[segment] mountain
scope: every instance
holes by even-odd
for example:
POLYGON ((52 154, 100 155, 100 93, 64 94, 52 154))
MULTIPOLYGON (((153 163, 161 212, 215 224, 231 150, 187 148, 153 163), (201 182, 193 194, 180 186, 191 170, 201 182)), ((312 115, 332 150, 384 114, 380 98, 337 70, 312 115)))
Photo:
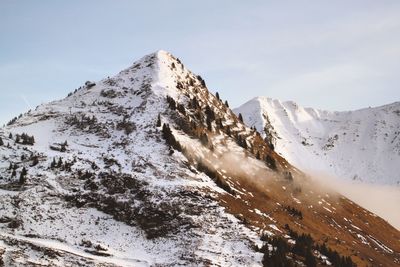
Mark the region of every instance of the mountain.
POLYGON ((400 102, 374 108, 367 108, 355 111, 335 112, 324 111, 311 108, 304 108, 291 101, 285 102, 264 97, 256 97, 234 110, 237 114, 241 113, 247 125, 254 127, 270 140, 276 151, 294 165, 305 171, 323 172, 332 176, 342 178, 350 181, 355 180, 369 183, 391 185, 400 185, 400 178, 398 164, 400 160, 400 102))
POLYGON ((39 106, 34 110, 17 117, 0 130, 0 262, 8 266, 274 266, 278 263, 285 266, 332 264, 336 266, 395 266, 400 264, 400 233, 382 219, 342 196, 318 185, 274 151, 273 147, 255 129, 246 127, 219 96, 210 93, 204 80, 187 69, 179 59, 164 51, 159 51, 144 57, 115 76, 96 82, 87 82, 63 99, 39 106))

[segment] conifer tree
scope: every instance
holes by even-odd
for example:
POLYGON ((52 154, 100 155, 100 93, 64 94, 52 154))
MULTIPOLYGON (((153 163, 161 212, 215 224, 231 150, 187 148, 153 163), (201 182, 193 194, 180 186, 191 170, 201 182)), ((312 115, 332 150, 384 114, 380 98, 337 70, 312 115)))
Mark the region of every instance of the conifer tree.
POLYGON ((161 127, 161 117, 159 113, 157 119, 156 127, 161 127))
POLYGON ((231 136, 231 131, 230 126, 227 126, 226 129, 226 134, 229 136, 231 136))
POLYGON ((241 122, 243 123, 243 118, 241 113, 239 113, 238 117, 241 122))
POLYGON ((269 155, 266 155, 266 156, 265 160, 268 166, 269 167, 273 170, 277 170, 277 168, 276 163, 274 158, 269 155))
POLYGON ((216 120, 217 127, 220 129, 223 129, 223 125, 222 120, 220 117, 218 120, 216 120))
POLYGON ((20 174, 19 181, 20 184, 24 184, 26 180, 27 171, 24 166, 20 174))
POLYGON ((57 166, 59 168, 61 168, 63 161, 62 163, 62 158, 60 157, 58 161, 57 166))
POLYGON ((52 169, 56 167, 57 164, 55 158, 53 158, 53 161, 51 163, 50 168, 52 168, 52 169))
POLYGON ((315 267, 317 266, 317 262, 314 256, 311 251, 312 250, 307 250, 305 257, 305 265, 308 267, 315 267))

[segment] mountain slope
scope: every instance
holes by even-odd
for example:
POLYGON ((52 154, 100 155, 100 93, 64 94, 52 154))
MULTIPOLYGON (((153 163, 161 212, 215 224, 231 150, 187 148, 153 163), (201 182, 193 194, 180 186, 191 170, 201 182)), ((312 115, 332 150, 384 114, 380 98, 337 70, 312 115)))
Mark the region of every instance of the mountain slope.
POLYGON ((4 257, 7 264, 22 262, 60 265, 73 264, 91 265, 97 262, 112 263, 123 266, 185 264, 192 262, 226 265, 253 264, 260 261, 260 255, 249 248, 254 241, 254 235, 246 229, 231 215, 226 212, 202 191, 220 191, 218 187, 203 174, 195 174, 188 169, 182 156, 178 154, 171 155, 156 126, 157 114, 165 112, 167 105, 165 98, 166 94, 175 95, 177 90, 169 83, 169 77, 164 77, 167 66, 162 63, 168 55, 162 51, 145 57, 116 76, 99 82, 95 85, 88 83, 65 99, 40 106, 35 110, 23 116, 3 131, 3 142, 11 144, 11 148, 2 147, 2 173, 4 189, 17 187, 18 191, 1 191, 1 212, 3 231, 9 234, 2 236, 6 249, 4 257), (42 250, 36 248, 37 242, 49 244, 56 239, 54 256, 41 258, 42 250), (24 133, 35 136, 35 145, 15 144, 15 135, 24 133), (27 181, 21 188, 9 182, 17 180, 24 165, 28 170, 27 181), (10 179, 11 173, 8 169, 10 163, 17 166, 17 176, 10 179), (102 252, 113 256, 96 258, 85 251, 96 254, 102 252), (9 225, 13 221, 19 221, 20 226, 10 230, 9 225), (34 156, 39 157, 39 163, 31 168, 34 156), (16 251, 13 242, 21 242, 16 251), (58 163, 51 168, 54 159, 58 163), (68 250, 58 248, 67 245, 68 250), (61 148, 66 140, 66 149, 61 148), (106 248, 98 251, 97 246, 106 248), (7 138, 11 132, 14 138, 7 138), (35 240, 24 239, 28 236, 35 240))
POLYGON ((349 180, 358 180, 371 183, 395 185, 400 183, 398 163, 400 159, 400 103, 398 102, 385 106, 345 112, 331 112, 301 107, 292 101, 284 102, 263 97, 259 97, 251 100, 235 110, 235 114, 241 113, 246 123, 250 126, 254 126, 258 131, 262 132, 264 137, 271 139, 276 151, 294 165, 305 171, 321 171, 328 174, 349 180))
POLYGON ((381 219, 339 195, 314 186, 313 182, 271 149, 258 132, 245 126, 223 102, 209 92, 203 79, 186 69, 179 60, 166 52, 160 51, 143 58, 113 77, 94 83, 88 82, 64 99, 40 106, 16 119, 0 131, 2 142, 0 168, 0 254, 6 266, 45 265, 68 266, 222 266, 257 266, 269 264, 283 254, 286 260, 299 265, 311 260, 321 264, 343 260, 343 266, 374 264, 388 266, 399 264, 400 233, 381 219))

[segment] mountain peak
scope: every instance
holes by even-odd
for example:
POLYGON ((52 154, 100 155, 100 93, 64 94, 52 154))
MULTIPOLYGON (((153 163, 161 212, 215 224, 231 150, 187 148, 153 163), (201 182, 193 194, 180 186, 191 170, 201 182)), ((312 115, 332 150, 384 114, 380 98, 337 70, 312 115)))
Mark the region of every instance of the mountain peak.
MULTIPOLYGON (((165 50, 159 49, 161 50, 158 50, 145 56, 140 60, 138 61, 142 61, 144 59, 153 59, 160 64, 170 64, 173 62, 180 62, 176 57, 169 52, 165 50)), ((138 63, 137 62, 136 60, 134 64, 138 63)))
MULTIPOLYGON (((184 67, 180 60, 166 51, 160 50, 146 56, 118 74, 95 83, 88 82, 64 99, 45 104, 21 117, 0 131, 0 137, 4 145, 0 145, 0 221, 0 263, 3 255, 7 255, 7 262, 13 256, 17 262, 29 262, 33 254, 35 259, 43 259, 41 265, 74 265, 96 266, 101 263, 115 266, 194 265, 239 266, 262 266, 262 258, 268 259, 275 236, 289 248, 294 244, 285 239, 291 238, 296 245, 300 233, 308 234, 315 245, 323 240, 332 251, 338 251, 350 261, 350 257, 364 266, 365 259, 371 259, 376 265, 389 266, 398 259, 399 233, 379 218, 341 197, 335 198, 318 189, 314 190, 310 180, 276 153, 269 139, 262 138, 258 132, 245 126, 222 99, 211 94, 202 78, 184 67)), ((298 262, 304 255, 279 251, 286 258, 298 262)), ((316 256, 310 251, 312 258, 322 264, 326 261, 318 256, 327 249, 321 250, 316 256)))
POLYGON ((156 58, 160 58, 161 59, 162 58, 174 56, 171 53, 165 50, 159 49, 161 50, 157 50, 157 51, 153 53, 158 57, 156 58))

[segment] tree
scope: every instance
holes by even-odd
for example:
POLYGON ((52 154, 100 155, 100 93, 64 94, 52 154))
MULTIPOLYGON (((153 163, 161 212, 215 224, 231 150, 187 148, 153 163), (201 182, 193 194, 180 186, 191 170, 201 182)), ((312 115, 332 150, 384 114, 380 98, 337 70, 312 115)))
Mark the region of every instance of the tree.
POLYGON ((229 108, 229 105, 227 99, 225 102, 225 106, 229 108))
POLYGON ((196 109, 200 107, 199 103, 196 97, 195 97, 189 102, 191 107, 191 108, 196 109))
POLYGON ((220 97, 218 92, 216 92, 216 97, 219 101, 220 99, 220 97))
POLYGON ((52 169, 56 167, 57 164, 55 158, 53 158, 53 161, 51 163, 50 168, 52 168, 52 169))
POLYGON ((157 119, 156 127, 161 127, 161 117, 159 113, 157 119))
POLYGON ((268 166, 269 167, 273 170, 277 170, 277 168, 276 163, 274 158, 269 155, 266 155, 266 156, 265 160, 268 166))
POLYGON ((220 118, 216 120, 216 124, 219 129, 223 129, 224 125, 223 127, 222 119, 220 118))
POLYGON ((290 249, 289 245, 287 243, 283 238, 279 237, 274 237, 269 243, 273 246, 273 250, 269 252, 268 245, 266 245, 262 248, 262 252, 264 252, 264 256, 262 261, 263 265, 263 266, 284 267, 290 267, 294 266, 293 261, 289 259, 285 256, 289 253, 290 249))
POLYGON ((66 145, 67 147, 66 143, 64 143, 60 145, 60 152, 66 152, 66 145))
POLYGON ((205 114, 206 114, 208 119, 210 119, 210 121, 214 121, 216 117, 215 114, 215 112, 210 108, 211 107, 207 105, 206 107, 205 114))
POLYGON ((231 131, 230 126, 227 126, 226 129, 226 134, 229 136, 231 136, 231 131))
POLYGON ((0 138, 0 146, 3 146, 4 144, 4 143, 1 137, 0 138))
POLYGON ((171 110, 176 110, 176 102, 172 97, 168 96, 167 97, 167 103, 168 103, 171 110))
POLYGON ((202 86, 202 87, 206 87, 206 84, 202 77, 199 75, 197 77, 200 82, 202 86))
POLYGON ((242 135, 238 135, 237 140, 238 145, 244 148, 244 149, 248 149, 248 147, 247 143, 246 138, 241 136, 242 135))
POLYGON ((57 164, 57 167, 60 168, 62 167, 62 162, 63 164, 62 159, 61 157, 60 157, 57 164))
POLYGON ((26 180, 27 171, 24 166, 20 174, 19 182, 20 184, 24 184, 26 180))
POLYGON ((95 170, 98 168, 95 162, 93 162, 91 163, 91 167, 94 171, 95 170))
POLYGON ((26 135, 26 137, 24 141, 25 144, 33 145, 35 142, 34 136, 30 136, 26 135))
POLYGON ((175 138, 169 126, 169 125, 164 123, 163 126, 162 131, 162 135, 163 137, 166 141, 166 143, 175 149, 179 151, 182 151, 182 148, 178 141, 175 138))
POLYGON ((311 251, 312 250, 307 250, 305 257, 305 265, 308 267, 315 267, 317 266, 317 262, 314 256, 311 251))
POLYGON ((322 254, 328 257, 329 261, 331 262, 333 266, 348 267, 353 267, 357 266, 351 259, 351 257, 348 257, 340 256, 337 251, 335 251, 327 247, 325 243, 324 244, 317 246, 317 251, 318 249, 321 253, 322 254))
POLYGON ((243 118, 241 113, 239 113, 238 117, 241 122, 243 123, 243 118))
POLYGON ((186 113, 186 111, 184 105, 178 103, 177 106, 177 110, 181 113, 185 115, 186 113))

